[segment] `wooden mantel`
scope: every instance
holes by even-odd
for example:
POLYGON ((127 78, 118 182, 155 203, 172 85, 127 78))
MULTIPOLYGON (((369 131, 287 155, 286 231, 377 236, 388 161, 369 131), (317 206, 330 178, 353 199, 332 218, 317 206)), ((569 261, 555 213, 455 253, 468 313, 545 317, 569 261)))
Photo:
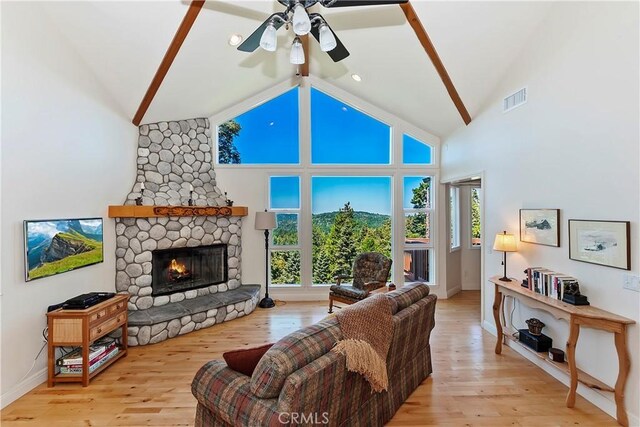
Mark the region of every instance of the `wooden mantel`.
POLYGON ((111 218, 142 218, 161 217, 206 216, 248 216, 248 207, 238 206, 233 206, 229 207, 225 206, 150 206, 128 205, 113 205, 108 207, 108 216, 111 218))

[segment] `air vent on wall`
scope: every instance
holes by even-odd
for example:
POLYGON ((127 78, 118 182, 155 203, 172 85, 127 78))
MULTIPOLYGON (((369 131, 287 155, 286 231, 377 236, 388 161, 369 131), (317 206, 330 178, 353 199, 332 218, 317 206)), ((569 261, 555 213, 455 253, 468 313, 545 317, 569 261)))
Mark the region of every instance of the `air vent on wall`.
POLYGON ((522 105, 527 102, 527 88, 525 87, 514 93, 504 98, 503 103, 503 113, 507 112, 522 105))

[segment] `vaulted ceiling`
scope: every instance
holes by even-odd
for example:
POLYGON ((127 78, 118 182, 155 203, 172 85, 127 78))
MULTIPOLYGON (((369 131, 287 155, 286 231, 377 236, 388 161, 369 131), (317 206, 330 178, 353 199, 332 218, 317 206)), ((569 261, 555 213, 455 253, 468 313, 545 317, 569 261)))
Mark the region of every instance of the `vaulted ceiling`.
MULTIPOLYGON (((326 19, 351 53, 347 59, 335 64, 320 48, 314 40, 310 41, 310 73, 439 136, 445 136, 464 124, 435 69, 399 7, 391 6, 326 9, 314 6, 326 19), (363 77, 359 84, 350 77, 354 72, 363 77)), ((250 54, 238 51, 228 44, 228 37, 235 32, 247 37, 270 14, 284 9, 276 0, 254 1, 207 0, 145 116, 143 122, 210 116, 278 83, 295 77, 295 67, 288 62, 292 31, 278 30, 278 52, 272 53, 259 49, 250 54)), ((45 2, 43 7, 59 29, 109 91, 127 119, 133 117, 189 5, 187 1, 146 2, 45 2)), ((550 8, 549 2, 438 2, 413 0, 413 5, 472 118, 479 113, 491 92, 525 43, 532 37, 550 8)))

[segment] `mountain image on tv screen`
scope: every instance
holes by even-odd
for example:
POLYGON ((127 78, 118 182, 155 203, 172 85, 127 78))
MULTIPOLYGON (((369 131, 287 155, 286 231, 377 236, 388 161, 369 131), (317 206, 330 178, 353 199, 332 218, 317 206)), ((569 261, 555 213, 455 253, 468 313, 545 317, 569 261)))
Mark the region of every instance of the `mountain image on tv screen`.
POLYGON ((27 281, 68 271, 103 261, 103 222, 101 218, 84 219, 47 220, 39 221, 25 221, 26 271, 26 277, 27 281))

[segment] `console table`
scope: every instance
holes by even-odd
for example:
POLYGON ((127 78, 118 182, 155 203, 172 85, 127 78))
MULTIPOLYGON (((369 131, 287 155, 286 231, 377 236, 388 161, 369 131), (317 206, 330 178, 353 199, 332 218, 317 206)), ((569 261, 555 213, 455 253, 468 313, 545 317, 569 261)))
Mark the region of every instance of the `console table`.
POLYGON ((569 322, 570 332, 566 347, 568 370, 563 363, 552 362, 547 356, 531 351, 542 359, 567 372, 570 377, 570 386, 565 405, 571 409, 575 404, 577 383, 580 382, 592 388, 605 391, 613 392, 615 397, 618 423, 624 426, 628 426, 628 418, 625 410, 624 395, 625 387, 630 367, 630 361, 626 339, 626 327, 636 321, 590 306, 577 306, 565 303, 559 300, 539 294, 521 286, 521 282, 515 279, 510 282, 499 281, 499 276, 494 276, 490 280, 495 286, 495 294, 493 308, 493 313, 497 330, 496 354, 501 354, 504 339, 513 337, 503 334, 503 326, 507 327, 504 311, 504 296, 509 296, 520 301, 530 307, 543 310, 551 314, 557 319, 563 319, 569 322), (575 358, 576 346, 581 326, 607 331, 613 333, 618 357, 619 369, 617 380, 613 388, 577 369, 575 358))
POLYGON ((130 296, 126 294, 116 294, 115 296, 98 304, 83 310, 59 309, 47 313, 48 323, 48 387, 53 387, 56 382, 81 382, 84 387, 88 386, 90 379, 97 375, 113 363, 127 354, 127 329, 128 311, 127 302, 130 296), (91 373, 89 365, 90 346, 93 342, 118 329, 122 329, 120 351, 111 359, 91 373), (55 356, 55 349, 59 346, 74 346, 82 348, 82 374, 66 374, 56 373, 55 356))

